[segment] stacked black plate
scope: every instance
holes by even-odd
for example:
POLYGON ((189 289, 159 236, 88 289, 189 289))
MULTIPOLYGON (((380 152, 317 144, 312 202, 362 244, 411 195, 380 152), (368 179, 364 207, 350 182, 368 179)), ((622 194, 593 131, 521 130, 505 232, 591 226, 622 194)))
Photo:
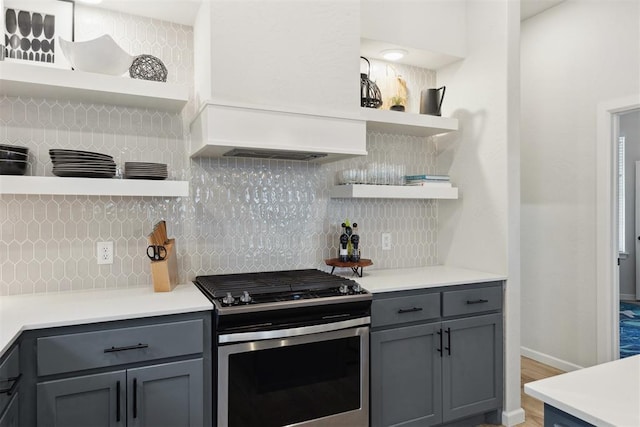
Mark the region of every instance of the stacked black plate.
POLYGON ((162 180, 166 179, 168 177, 167 164, 143 162, 125 162, 124 177, 128 179, 139 179, 162 180))
POLYGON ((0 144, 0 175, 24 175, 26 171, 28 162, 28 147, 10 145, 0 144))
POLYGON ((84 151, 64 149, 50 149, 49 152, 53 165, 53 174, 62 177, 108 178, 114 178, 116 171, 116 165, 112 157, 108 155, 100 153, 84 151))

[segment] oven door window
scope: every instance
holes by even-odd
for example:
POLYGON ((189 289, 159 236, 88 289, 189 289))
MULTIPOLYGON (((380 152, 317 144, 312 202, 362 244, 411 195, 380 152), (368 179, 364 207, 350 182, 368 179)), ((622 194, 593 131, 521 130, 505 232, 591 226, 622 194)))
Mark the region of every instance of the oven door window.
POLYGON ((320 418, 359 409, 361 405, 361 336, 353 336, 344 338, 228 354, 228 426, 282 426, 320 418))

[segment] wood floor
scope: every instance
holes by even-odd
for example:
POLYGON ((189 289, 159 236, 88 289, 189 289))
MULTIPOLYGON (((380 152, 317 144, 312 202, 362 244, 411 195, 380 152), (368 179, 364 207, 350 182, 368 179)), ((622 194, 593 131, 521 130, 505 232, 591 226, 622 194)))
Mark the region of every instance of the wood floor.
POLYGON ((543 427, 543 403, 540 401, 524 393, 524 384, 533 381, 557 375, 563 373, 561 370, 548 366, 526 357, 521 357, 521 405, 525 412, 526 422, 520 426, 533 427, 543 427))
MULTIPOLYGON (((526 421, 518 426, 531 427, 543 427, 543 403, 540 401, 524 393, 524 384, 533 381, 557 375, 564 372, 557 369, 523 356, 521 359, 521 405, 525 412, 526 421)), ((477 426, 480 427, 490 427, 489 425, 477 426)))

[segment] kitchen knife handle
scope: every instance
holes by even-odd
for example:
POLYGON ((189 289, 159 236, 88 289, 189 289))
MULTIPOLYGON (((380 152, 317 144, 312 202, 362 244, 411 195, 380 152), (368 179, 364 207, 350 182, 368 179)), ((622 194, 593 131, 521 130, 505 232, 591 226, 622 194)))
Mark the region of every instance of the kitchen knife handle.
POLYGON ((120 422, 121 418, 121 402, 120 404, 121 396, 121 382, 117 380, 116 387, 116 422, 120 422))
POLYGON ((411 307, 413 308, 403 309, 402 308, 398 310, 398 314, 402 314, 405 313, 422 311, 424 309, 421 307, 411 307))
POLYGON ((144 344, 140 343, 136 345, 135 345, 120 347, 116 347, 112 346, 111 348, 104 349, 104 353, 108 353, 115 352, 132 350, 148 348, 149 346, 148 344, 144 344))
POLYGON ((134 419, 137 418, 137 380, 135 377, 133 380, 133 417, 134 419))
POLYGON ((466 304, 474 304, 485 303, 489 302, 488 300, 484 299, 480 299, 476 300, 467 300, 466 304))

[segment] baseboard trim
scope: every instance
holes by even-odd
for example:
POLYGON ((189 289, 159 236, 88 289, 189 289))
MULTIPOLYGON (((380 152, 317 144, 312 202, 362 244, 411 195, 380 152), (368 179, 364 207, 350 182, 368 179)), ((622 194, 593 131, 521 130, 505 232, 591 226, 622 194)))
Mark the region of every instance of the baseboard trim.
POLYGON ((525 421, 525 412, 521 407, 516 410, 507 412, 505 411, 502 412, 502 424, 507 427, 509 427, 524 423, 525 421))
POLYGON ((625 301, 637 301, 636 296, 635 294, 620 294, 619 296, 620 300, 625 301))
POLYGON ((548 355, 544 353, 533 350, 523 346, 521 346, 521 355, 561 370, 567 372, 578 370, 583 368, 583 367, 561 359, 548 355))

